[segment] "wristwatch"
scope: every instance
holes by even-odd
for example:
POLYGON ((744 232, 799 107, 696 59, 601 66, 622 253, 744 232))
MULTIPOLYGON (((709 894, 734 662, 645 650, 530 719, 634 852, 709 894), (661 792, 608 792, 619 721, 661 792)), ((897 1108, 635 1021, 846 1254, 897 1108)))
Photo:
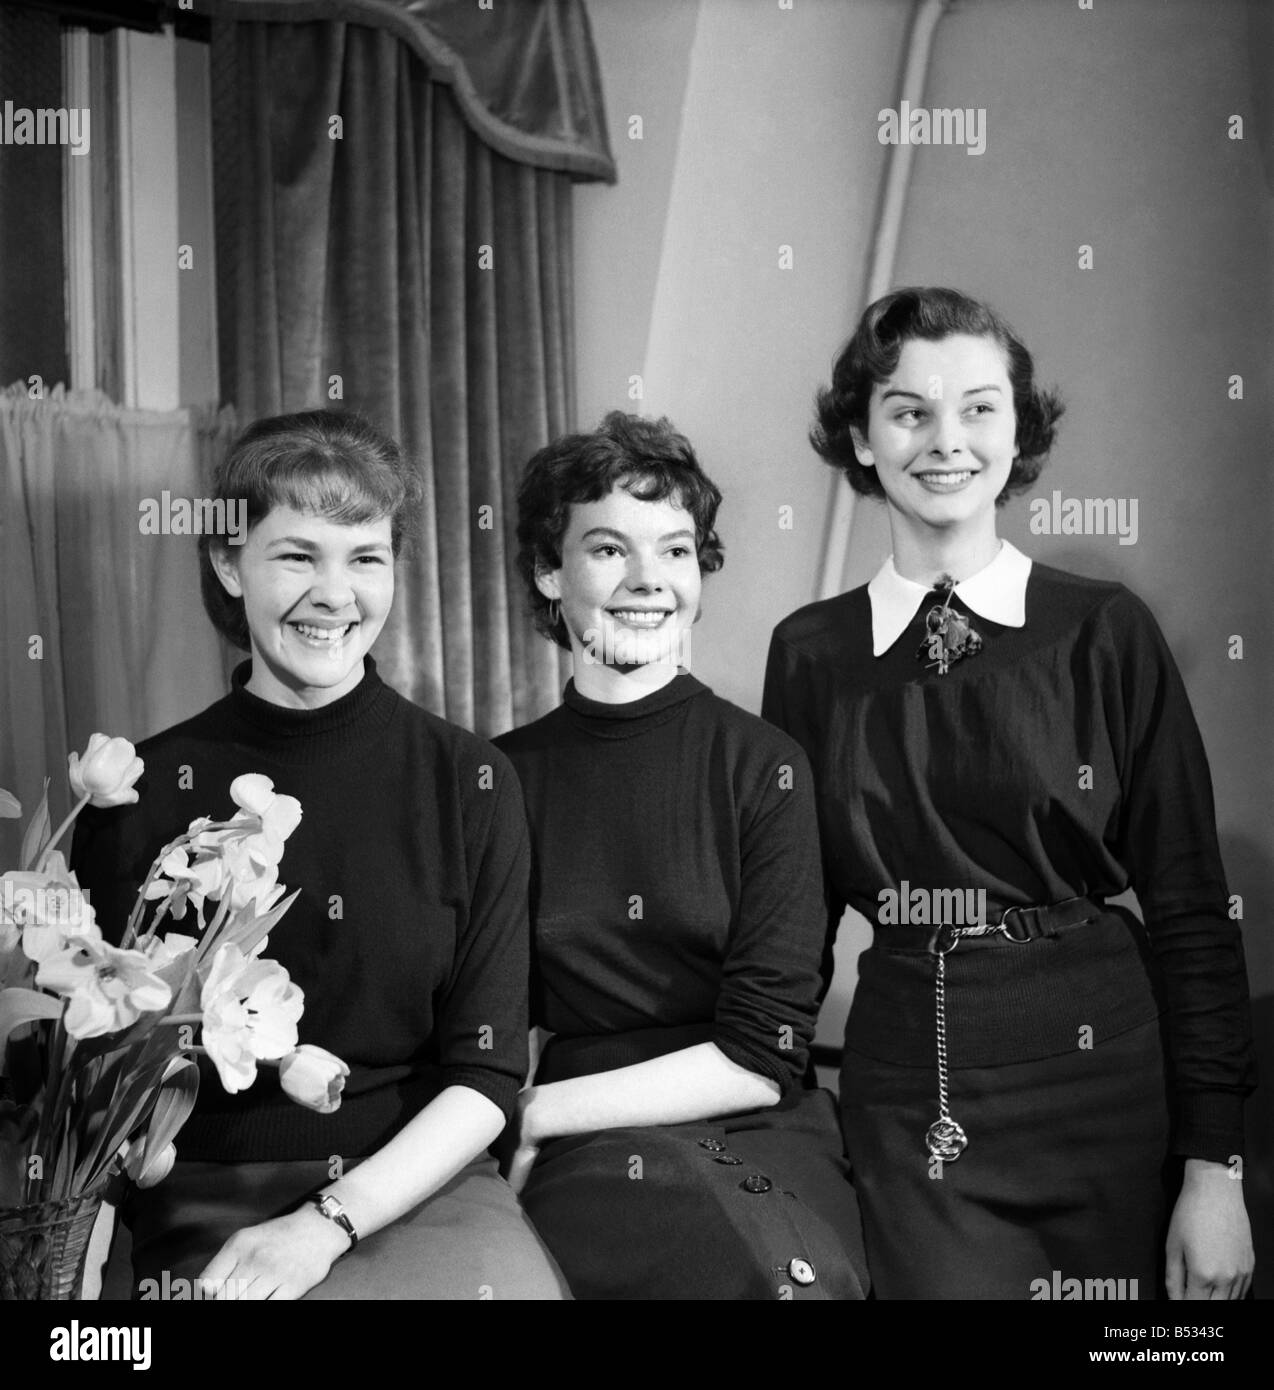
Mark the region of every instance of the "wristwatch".
POLYGON ((314 1206, 322 1216, 334 1222, 348 1235, 350 1243, 348 1249, 345 1253, 349 1253, 355 1249, 359 1239, 358 1234, 343 1205, 335 1196, 329 1193, 316 1193, 306 1199, 307 1203, 314 1206))

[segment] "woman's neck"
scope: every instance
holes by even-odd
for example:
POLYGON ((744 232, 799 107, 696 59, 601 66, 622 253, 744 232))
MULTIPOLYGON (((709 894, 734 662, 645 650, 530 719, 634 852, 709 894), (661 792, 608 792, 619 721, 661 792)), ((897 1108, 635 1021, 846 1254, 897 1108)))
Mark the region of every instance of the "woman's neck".
POLYGON ((1003 544, 996 533, 994 515, 975 527, 927 528, 917 529, 891 512, 890 519, 894 567, 901 576, 930 587, 942 576, 949 576, 958 582, 976 574, 994 560, 1003 544))
POLYGON ((678 667, 670 661, 660 661, 634 666, 618 666, 584 658, 583 653, 573 652, 572 673, 576 691, 582 696, 600 703, 621 704, 636 701, 652 694, 670 683, 678 673, 678 667))

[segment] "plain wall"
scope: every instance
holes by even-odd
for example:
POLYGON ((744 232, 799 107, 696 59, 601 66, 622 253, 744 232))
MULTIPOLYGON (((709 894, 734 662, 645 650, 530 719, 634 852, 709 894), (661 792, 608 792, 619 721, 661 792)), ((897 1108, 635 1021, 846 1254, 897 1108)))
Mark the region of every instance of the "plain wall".
MULTIPOLYGON (((1042 380, 1060 387, 1069 407, 1052 461, 1030 493, 1005 509, 1001 532, 1040 561, 1129 584, 1154 609, 1181 666, 1212 762, 1219 829, 1233 894, 1240 894, 1264 1073, 1274 1072, 1274 947, 1266 923, 1274 882, 1269 822, 1274 674, 1270 650, 1271 206, 1270 9, 1238 0, 1096 0, 1091 11, 1055 0, 961 0, 938 24, 923 105, 986 109, 987 146, 979 157, 953 147, 918 147, 893 283, 951 284, 995 303, 1031 345, 1042 380), (1139 537, 1031 535, 1029 498, 1137 497, 1139 537), (1243 400, 1228 399, 1230 375, 1243 376, 1243 400), (1244 117, 1243 140, 1227 138, 1232 114, 1244 117), (1244 660, 1229 659, 1229 638, 1244 637, 1244 660), (1093 269, 1078 268, 1081 245, 1093 247, 1093 269)), ((877 202, 889 151, 877 141, 878 111, 895 105, 909 6, 886 0, 795 0, 791 11, 751 0, 590 0, 620 185, 579 189, 576 228, 580 422, 587 427, 612 407, 672 417, 726 495, 720 519, 727 566, 705 585, 705 616, 694 632, 694 671, 723 695, 756 710, 771 627, 814 596, 833 479, 806 444, 812 395, 860 311, 877 202), (643 116, 644 139, 627 138, 632 114, 643 116), (793 270, 779 270, 779 246, 792 247, 793 270), (629 398, 630 376, 643 377, 644 398, 629 398)), ((868 931, 860 919, 843 926, 819 1040, 837 1043, 868 931)), ((855 508, 845 588, 866 582, 890 548, 883 508, 864 501, 855 508)), ((1250 1107, 1249 1204, 1267 1221, 1274 1134, 1261 1092, 1250 1107)))

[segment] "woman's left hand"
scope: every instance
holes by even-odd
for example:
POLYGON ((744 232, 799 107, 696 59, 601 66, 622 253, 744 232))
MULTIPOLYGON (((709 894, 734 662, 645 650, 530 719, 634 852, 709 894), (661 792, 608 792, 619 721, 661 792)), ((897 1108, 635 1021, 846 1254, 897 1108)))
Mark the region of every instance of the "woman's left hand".
POLYGON ((215 1298, 223 1300, 296 1300, 325 1279, 334 1261, 349 1248, 349 1236, 337 1225, 308 1205, 293 1213, 240 1230, 228 1240, 200 1275, 206 1289, 209 1284, 219 1285, 215 1298))
POLYGON ((1255 1264, 1249 1221, 1244 1202, 1241 1182, 1226 1164, 1188 1158, 1182 1189, 1172 1216, 1167 1239, 1166 1285, 1169 1299, 1212 1300, 1242 1299, 1249 1289, 1255 1264))

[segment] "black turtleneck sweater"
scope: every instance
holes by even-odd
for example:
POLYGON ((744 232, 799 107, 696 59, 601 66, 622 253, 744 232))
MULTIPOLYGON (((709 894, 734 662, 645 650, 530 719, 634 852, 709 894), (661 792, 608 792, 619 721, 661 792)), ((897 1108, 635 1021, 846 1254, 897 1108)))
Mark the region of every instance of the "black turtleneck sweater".
POLYGON ((533 1020, 563 1038, 596 1038, 641 1030, 698 1025, 727 1057, 787 1088, 803 1076, 817 1012, 824 933, 812 780, 806 759, 793 740, 682 672, 657 692, 634 702, 607 705, 584 697, 568 682, 563 705, 545 717, 495 740, 515 765, 525 796, 532 837, 533 1020))
MULTIPOLYGON (((229 1161, 352 1158, 374 1152, 447 1085, 470 1086, 509 1114, 527 1066, 527 839, 520 794, 507 760, 487 743, 404 700, 380 680, 369 657, 365 677, 351 693, 317 710, 294 710, 265 702, 244 689, 252 664, 237 669, 231 694, 195 717, 143 742, 137 750, 146 763, 136 806, 81 814, 74 841, 73 865, 108 939, 119 940, 139 886, 157 850, 203 814, 226 820, 235 810, 228 787, 240 773, 262 773, 302 804, 303 820, 286 843, 278 879, 301 894, 271 933, 265 956, 282 964, 306 994, 299 1039, 337 1053, 351 1068, 340 1110, 322 1116, 287 1099, 272 1067, 262 1066, 249 1090, 228 1096, 205 1057, 195 1111, 176 1139, 179 1158, 229 1161)), ((193 930, 189 917, 175 929, 193 930)))

